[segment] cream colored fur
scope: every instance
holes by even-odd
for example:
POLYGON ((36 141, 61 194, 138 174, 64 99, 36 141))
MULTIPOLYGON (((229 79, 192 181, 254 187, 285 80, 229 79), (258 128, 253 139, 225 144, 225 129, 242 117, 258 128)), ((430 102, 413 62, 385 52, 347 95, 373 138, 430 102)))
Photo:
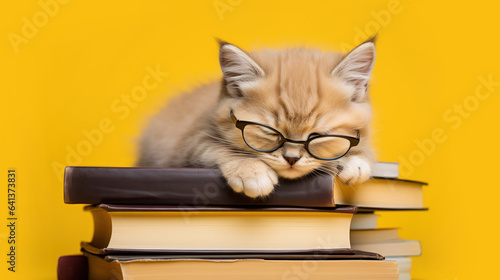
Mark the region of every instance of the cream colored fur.
POLYGON ((372 70, 375 57, 374 43, 368 40, 346 55, 333 52, 323 52, 314 49, 296 48, 281 50, 264 50, 248 53, 231 44, 222 43, 219 55, 223 77, 222 81, 203 86, 174 100, 150 121, 140 140, 138 166, 180 167, 189 166, 219 168, 231 187, 237 192, 242 192, 251 197, 265 196, 272 192, 280 177, 297 178, 316 171, 321 171, 338 174, 341 179, 350 184, 362 182, 369 178, 374 155, 369 143, 371 111, 367 93, 367 84, 372 70), (240 130, 235 127, 230 118, 231 109, 238 119, 262 123, 277 129, 290 139, 306 140, 311 133, 328 134, 338 134, 356 136, 356 130, 360 131, 361 142, 345 156, 337 160, 329 161, 318 160, 310 156, 301 144, 285 143, 283 147, 272 153, 257 152, 249 148, 243 141, 240 130), (284 157, 301 157, 295 164, 291 165, 284 157))

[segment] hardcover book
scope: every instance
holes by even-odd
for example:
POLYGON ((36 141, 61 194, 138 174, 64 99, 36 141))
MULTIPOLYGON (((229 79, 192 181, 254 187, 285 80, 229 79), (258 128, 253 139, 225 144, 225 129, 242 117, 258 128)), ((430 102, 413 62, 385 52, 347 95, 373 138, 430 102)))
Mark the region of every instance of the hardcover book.
POLYGON ((90 244, 99 249, 98 254, 151 252, 158 253, 214 251, 222 252, 227 251, 251 252, 264 250, 279 252, 305 252, 313 250, 350 250, 350 222, 357 208, 351 207, 314 209, 316 208, 240 208, 218 207, 182 207, 127 205, 101 205, 84 207, 92 214, 94 221, 94 235, 90 244))
POLYGON ((88 261, 85 256, 80 254, 81 255, 66 255, 59 257, 57 267, 57 280, 88 280, 88 261))
POLYGON ((195 168, 148 168, 126 167, 82 167, 68 166, 65 173, 64 190, 64 202, 71 204, 97 204, 104 203, 108 204, 198 206, 269 206, 320 207, 334 207, 338 205, 349 205, 369 208, 386 209, 424 209, 422 187, 427 184, 421 182, 389 178, 374 178, 365 183, 353 186, 343 184, 333 176, 328 174, 311 175, 297 180, 281 180, 273 193, 267 197, 254 199, 235 192, 226 184, 225 180, 217 169, 195 168))
POLYGON ((115 255, 99 256, 84 252, 89 261, 89 273, 90 279, 150 280, 170 279, 195 280, 201 279, 226 280, 243 279, 254 280, 295 279, 306 274, 308 280, 351 280, 355 279, 372 280, 399 280, 399 271, 396 261, 382 261, 383 257, 377 254, 356 251, 351 254, 327 254, 323 255, 315 254, 306 255, 299 259, 288 258, 286 254, 279 257, 262 255, 258 257, 252 256, 211 256, 186 255, 178 256, 172 255, 168 256, 160 255, 141 256, 133 255, 115 255))

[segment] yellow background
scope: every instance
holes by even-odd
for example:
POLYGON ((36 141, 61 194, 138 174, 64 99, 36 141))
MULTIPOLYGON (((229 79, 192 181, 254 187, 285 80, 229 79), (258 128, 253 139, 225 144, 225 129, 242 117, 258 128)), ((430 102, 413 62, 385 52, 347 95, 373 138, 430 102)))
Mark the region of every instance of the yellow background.
POLYGON ((57 258, 62 255, 79 253, 79 241, 91 239, 91 217, 78 205, 63 205, 61 173, 54 166, 70 164, 108 166, 130 166, 134 162, 136 138, 148 117, 157 111, 168 98, 199 83, 220 77, 215 36, 248 49, 273 46, 304 45, 341 49, 354 45, 379 29, 377 59, 373 76, 371 96, 375 114, 374 139, 380 161, 408 161, 414 170, 406 166, 402 172, 404 177, 431 182, 425 197, 429 212, 382 213, 381 226, 402 226, 402 237, 422 240, 423 256, 414 259, 413 276, 419 279, 493 279, 497 273, 498 232, 497 227, 498 177, 500 86, 498 20, 499 5, 489 1, 456 2, 421 0, 340 1, 252 1, 248 0, 164 1, 74 1, 49 7, 50 17, 38 1, 12 1, 3 3, 0 12, 1 111, 1 168, 3 185, 0 198, 0 279, 55 279, 57 258), (7 272, 7 168, 17 169, 17 273, 7 272), (148 66, 169 73, 143 100, 127 104, 129 114, 112 108, 113 104, 123 106, 122 95, 129 95, 148 73, 148 66), (103 120, 111 122, 112 130, 89 147, 84 132, 96 131, 103 120), (489 90, 481 85, 480 77, 492 79, 497 84, 489 90), (84 152, 79 159, 68 155, 79 148, 84 152), (465 113, 454 112, 465 103, 465 113), (25 20, 39 27, 29 29, 25 20), (481 98, 475 96, 478 87, 481 98))

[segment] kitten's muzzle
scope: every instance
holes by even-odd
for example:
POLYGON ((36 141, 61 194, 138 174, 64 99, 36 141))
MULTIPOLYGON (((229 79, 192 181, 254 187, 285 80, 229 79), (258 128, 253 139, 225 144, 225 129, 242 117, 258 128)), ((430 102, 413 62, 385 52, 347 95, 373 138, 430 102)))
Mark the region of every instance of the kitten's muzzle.
POLYGON ((284 159, 291 165, 289 166, 293 166, 296 162, 300 160, 301 157, 288 157, 284 156, 284 159))

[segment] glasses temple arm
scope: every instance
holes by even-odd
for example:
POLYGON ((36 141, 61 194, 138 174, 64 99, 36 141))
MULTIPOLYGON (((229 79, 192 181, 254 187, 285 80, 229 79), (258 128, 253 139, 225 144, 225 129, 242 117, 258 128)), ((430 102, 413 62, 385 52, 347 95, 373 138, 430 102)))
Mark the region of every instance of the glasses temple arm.
POLYGON ((234 124, 236 125, 238 121, 238 120, 234 115, 233 111, 231 109, 230 114, 231 118, 234 124))

